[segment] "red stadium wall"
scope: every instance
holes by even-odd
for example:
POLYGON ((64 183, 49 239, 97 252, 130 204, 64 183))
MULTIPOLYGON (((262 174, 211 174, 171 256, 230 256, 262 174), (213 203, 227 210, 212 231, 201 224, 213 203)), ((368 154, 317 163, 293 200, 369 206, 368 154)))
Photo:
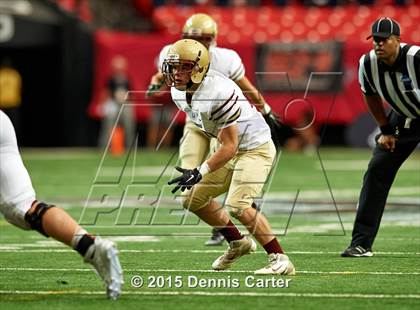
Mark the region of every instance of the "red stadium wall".
MULTIPOLYGON (((420 19, 420 9, 417 4, 410 7, 397 8, 388 6, 380 8, 354 7, 325 8, 321 9, 317 8, 307 9, 302 7, 270 8, 253 9, 249 8, 221 8, 199 9, 213 15, 219 24, 218 46, 235 49, 242 58, 249 78, 255 82, 256 47, 258 43, 269 41, 279 41, 285 43, 300 41, 309 41, 314 44, 327 40, 340 40, 344 42, 343 61, 343 88, 340 92, 328 94, 308 93, 307 98, 316 112, 316 123, 350 124, 360 113, 366 112, 357 81, 357 67, 360 56, 371 48, 371 42, 364 40, 369 33, 371 23, 380 16, 391 16, 400 21, 402 30, 402 40, 409 43, 420 43, 419 23, 420 19)), ((160 27, 160 33, 152 34, 137 34, 113 33, 102 31, 97 32, 95 37, 96 47, 96 54, 94 92, 90 112, 91 117, 98 117, 95 109, 100 99, 100 93, 104 86, 109 70, 109 63, 113 56, 119 54, 127 57, 129 64, 129 71, 134 89, 140 91, 146 90, 152 75, 156 70, 155 59, 163 46, 178 39, 181 26, 187 17, 195 12, 198 8, 179 8, 163 7, 156 10, 154 14, 155 21, 160 27)), ((295 104, 285 112, 289 103, 295 99, 303 99, 304 93, 270 93, 262 94, 287 123, 296 123, 307 104, 295 104)), ((139 121, 147 121, 150 111, 146 104, 136 110, 139 121)))
MULTIPOLYGON (((110 63, 112 58, 116 55, 121 55, 127 58, 129 66, 128 73, 135 91, 145 91, 149 84, 151 76, 156 72, 156 59, 162 47, 167 44, 174 42, 178 38, 177 36, 148 34, 133 34, 99 31, 95 35, 95 77, 92 101, 89 110, 90 117, 99 118, 97 107, 100 102, 107 78, 110 73, 110 63)), ((238 51, 242 58, 246 67, 249 72, 254 72, 255 53, 254 52, 255 44, 250 42, 246 42, 233 45, 226 45, 226 47, 233 48, 238 51)), ((143 99, 143 95, 137 94, 135 96, 139 105, 136 110, 137 117, 141 121, 146 121, 150 115, 150 108, 146 105, 152 102, 143 99)))
MULTIPOLYGON (((123 55, 128 59, 129 67, 129 75, 132 81, 134 90, 141 91, 146 90, 151 76, 156 72, 155 60, 160 50, 164 45, 174 41, 177 37, 149 35, 134 35, 119 33, 98 32, 95 37, 96 46, 94 90, 92 103, 90 107, 90 115, 97 118, 96 108, 101 98, 101 94, 109 74, 109 64, 114 55, 123 55)), ((358 115, 367 110, 362 100, 357 80, 357 65, 359 57, 371 47, 367 43, 363 45, 345 45, 343 58, 344 66, 344 90, 337 94, 308 94, 307 98, 313 105, 317 115, 316 123, 349 123, 358 115)), ((308 106, 295 104, 288 110, 287 116, 284 112, 287 104, 295 99, 300 99, 304 97, 304 93, 267 93, 263 94, 275 110, 289 123, 295 123, 299 117, 302 110, 308 106)), ((237 51, 242 58, 249 78, 255 83, 255 43, 249 42, 222 45, 237 51)), ((142 103, 136 111, 139 120, 146 121, 149 116, 150 110, 140 95, 137 103, 142 103)))

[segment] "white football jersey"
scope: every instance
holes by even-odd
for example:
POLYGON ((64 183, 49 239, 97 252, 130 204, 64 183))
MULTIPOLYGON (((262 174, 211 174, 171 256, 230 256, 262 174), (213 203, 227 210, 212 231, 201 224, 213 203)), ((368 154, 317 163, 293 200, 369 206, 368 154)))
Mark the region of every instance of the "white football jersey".
POLYGON ((271 140, 271 135, 269 127, 260 113, 246 98, 239 87, 232 80, 227 78, 217 71, 210 69, 200 85, 194 93, 190 105, 186 99, 186 91, 182 91, 178 90, 174 87, 171 88, 172 99, 180 110, 184 111, 193 123, 210 136, 217 137, 221 129, 236 124, 238 129, 238 141, 240 150, 246 150, 253 149, 271 140))
MULTIPOLYGON (((225 76, 234 81, 242 79, 245 75, 245 70, 244 66, 240 57, 234 50, 223 48, 211 46, 209 49, 210 57, 210 69, 215 70, 221 73, 225 76)), ((166 45, 160 52, 158 61, 157 66, 158 71, 161 71, 162 65, 171 45, 166 45)))

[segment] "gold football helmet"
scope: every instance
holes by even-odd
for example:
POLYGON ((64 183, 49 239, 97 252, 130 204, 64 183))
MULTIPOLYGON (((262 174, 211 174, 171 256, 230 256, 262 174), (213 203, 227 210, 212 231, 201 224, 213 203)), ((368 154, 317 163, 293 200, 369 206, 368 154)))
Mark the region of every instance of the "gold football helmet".
POLYGON ((201 13, 197 13, 189 17, 187 21, 185 22, 182 33, 182 37, 196 40, 202 43, 208 48, 213 44, 214 44, 217 36, 217 25, 213 18, 206 14, 201 13))
POLYGON ((162 72, 164 75, 166 84, 169 86, 173 86, 180 90, 184 90, 192 86, 192 83, 197 84, 201 83, 208 70, 210 62, 209 53, 206 47, 199 42, 191 39, 181 39, 173 44, 170 48, 162 66, 162 72))

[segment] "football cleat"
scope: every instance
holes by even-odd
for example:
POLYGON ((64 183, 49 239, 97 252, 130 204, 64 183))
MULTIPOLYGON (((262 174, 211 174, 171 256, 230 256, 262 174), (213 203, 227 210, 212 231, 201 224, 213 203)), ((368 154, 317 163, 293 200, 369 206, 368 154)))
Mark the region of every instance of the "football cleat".
POLYGON ((84 257, 84 261, 91 264, 94 268, 95 272, 98 274, 105 284, 107 297, 114 300, 120 296, 121 292, 121 287, 123 283, 122 269, 119 261, 117 249, 113 242, 97 237, 96 236, 94 244, 89 247, 84 257))
POLYGON ((249 254, 255 251, 257 246, 254 240, 245 236, 242 239, 238 240, 231 241, 227 250, 224 254, 219 257, 213 262, 212 267, 215 270, 225 270, 231 267, 232 264, 243 255, 249 254))
POLYGON ((259 275, 295 275, 295 268, 291 261, 289 259, 287 255, 279 253, 272 253, 268 255, 268 258, 269 264, 265 267, 255 271, 254 274, 259 275))
POLYGON ((217 246, 222 245, 225 239, 223 235, 220 232, 220 231, 214 228, 213 227, 212 234, 212 235, 210 239, 205 242, 205 245, 208 246, 217 246))
POLYGON ((372 257, 373 255, 373 251, 372 253, 371 249, 366 249, 361 246, 349 246, 348 248, 341 253, 341 257, 372 257))

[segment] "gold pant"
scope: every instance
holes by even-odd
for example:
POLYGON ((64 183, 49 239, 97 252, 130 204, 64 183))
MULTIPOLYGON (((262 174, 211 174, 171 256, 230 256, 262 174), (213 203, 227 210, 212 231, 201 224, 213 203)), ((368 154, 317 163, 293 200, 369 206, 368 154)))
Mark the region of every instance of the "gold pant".
MULTIPOLYGON (((185 192, 183 203, 184 207, 192 211, 195 211, 207 205, 210 200, 222 194, 228 193, 224 204, 233 216, 239 216, 243 211, 251 206, 254 198, 258 198, 261 193, 263 187, 266 182, 275 158, 276 150, 272 141, 270 141, 252 150, 240 151, 223 167, 204 176, 202 180, 189 191, 185 192)), ((214 152, 216 148, 211 151, 214 152)))

